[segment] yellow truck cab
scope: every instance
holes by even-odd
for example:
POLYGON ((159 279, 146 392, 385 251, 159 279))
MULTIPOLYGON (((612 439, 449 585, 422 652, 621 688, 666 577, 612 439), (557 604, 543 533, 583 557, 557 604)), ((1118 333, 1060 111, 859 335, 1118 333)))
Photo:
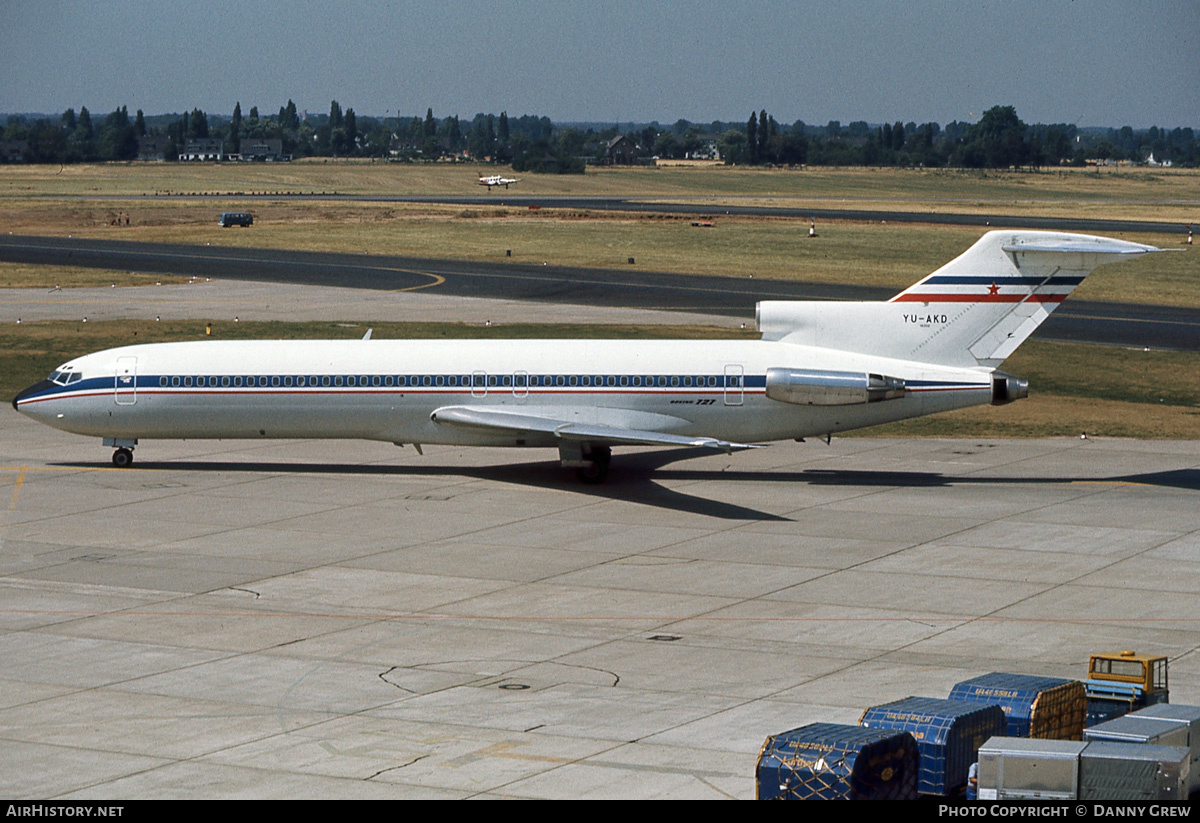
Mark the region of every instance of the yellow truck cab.
POLYGON ((1098 653, 1090 655, 1088 675, 1085 685, 1088 698, 1087 727, 1153 704, 1169 702, 1168 657, 1140 655, 1130 650, 1098 653))

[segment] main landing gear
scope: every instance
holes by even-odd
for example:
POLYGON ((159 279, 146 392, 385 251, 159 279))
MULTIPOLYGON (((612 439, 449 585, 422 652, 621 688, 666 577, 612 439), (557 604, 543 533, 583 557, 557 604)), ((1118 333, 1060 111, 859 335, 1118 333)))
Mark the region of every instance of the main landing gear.
POLYGON ((589 462, 585 465, 576 468, 577 477, 582 482, 589 484, 597 484, 602 482, 606 479, 611 459, 611 448, 607 446, 592 447, 589 457, 589 462))
POLYGON ((577 441, 565 440, 559 442, 560 462, 564 468, 575 468, 578 479, 582 482, 592 484, 603 482, 607 475, 611 457, 611 446, 577 441))

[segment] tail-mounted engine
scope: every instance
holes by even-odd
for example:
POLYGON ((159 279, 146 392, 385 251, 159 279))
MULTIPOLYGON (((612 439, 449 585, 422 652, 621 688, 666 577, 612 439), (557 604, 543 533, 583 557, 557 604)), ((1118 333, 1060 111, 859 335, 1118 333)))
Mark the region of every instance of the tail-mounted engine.
POLYGON ((992 373, 992 405, 1003 405, 1028 396, 1028 380, 1015 377, 1003 372, 997 371, 992 373))
POLYGON ((777 368, 769 368, 766 373, 766 396, 777 401, 800 405, 834 406, 862 404, 902 398, 906 392, 904 379, 867 373, 777 368))

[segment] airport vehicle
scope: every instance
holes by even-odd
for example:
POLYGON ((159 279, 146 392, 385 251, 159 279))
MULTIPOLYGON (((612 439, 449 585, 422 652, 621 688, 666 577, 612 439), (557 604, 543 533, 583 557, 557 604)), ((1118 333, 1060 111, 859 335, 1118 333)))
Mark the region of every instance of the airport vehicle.
POLYGON ((506 178, 500 175, 495 175, 491 176, 481 176, 479 179, 479 185, 486 185, 490 193, 492 186, 503 186, 506 190, 511 185, 521 181, 517 178, 506 178))
POLYGON ((592 483, 606 477, 613 446, 642 445, 741 450, 769 441, 819 436, 973 405, 1002 404, 1027 396, 1027 382, 997 368, 1096 265, 1159 250, 1151 246, 1088 235, 1014 230, 989 232, 957 258, 886 302, 762 301, 756 311, 761 341, 476 340, 202 341, 125 346, 75 358, 13 398, 14 409, 56 428, 103 439, 118 466, 128 466, 138 440, 161 438, 356 438, 398 443, 558 448, 561 463, 592 483))
POLYGON ((1161 703, 1169 703, 1168 657, 1139 655, 1130 650, 1090 654, 1088 677, 1084 682, 1088 700, 1087 726, 1091 727, 1141 708, 1161 703))
POLYGON ((247 227, 253 224, 253 215, 247 212, 226 212, 219 215, 218 224, 222 227, 230 227, 234 226, 243 227, 247 227))

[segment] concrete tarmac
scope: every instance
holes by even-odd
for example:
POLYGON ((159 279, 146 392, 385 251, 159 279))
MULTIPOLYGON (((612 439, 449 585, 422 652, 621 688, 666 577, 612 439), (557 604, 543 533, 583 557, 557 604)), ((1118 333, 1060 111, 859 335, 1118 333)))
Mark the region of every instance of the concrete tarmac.
POLYGON ((1200 704, 1200 443, 1056 439, 1021 441, 839 439, 684 460, 679 451, 618 449, 607 485, 580 486, 549 451, 436 448, 416 452, 362 442, 145 442, 134 469, 113 470, 100 443, 48 429, 3 409, 0 432, 0 795, 12 798, 753 798, 755 758, 766 736, 815 721, 855 723, 865 707, 913 695, 944 697, 955 682, 994 670, 1081 678, 1089 652, 1124 648, 1171 655, 1172 702, 1200 704))
MULTIPOLYGON (((236 798, 753 798, 756 756, 766 736, 815 721, 854 723, 866 707, 913 695, 944 697, 955 682, 994 670, 1082 678, 1089 652, 1127 648, 1170 655, 1172 702, 1200 705, 1200 442, 1057 439, 1004 441, 844 438, 720 456, 665 449, 617 449, 608 484, 584 487, 547 451, 427 447, 424 454, 375 443, 319 441, 146 441, 132 469, 114 470, 101 443, 40 426, 5 407, 0 413, 0 796, 16 799, 236 798)), ((481 305, 499 323, 528 306, 481 305)), ((346 296, 296 292, 293 306, 346 296)))

